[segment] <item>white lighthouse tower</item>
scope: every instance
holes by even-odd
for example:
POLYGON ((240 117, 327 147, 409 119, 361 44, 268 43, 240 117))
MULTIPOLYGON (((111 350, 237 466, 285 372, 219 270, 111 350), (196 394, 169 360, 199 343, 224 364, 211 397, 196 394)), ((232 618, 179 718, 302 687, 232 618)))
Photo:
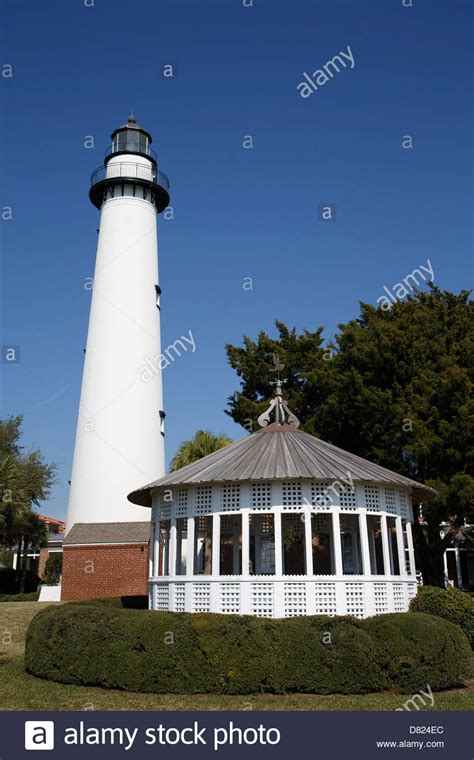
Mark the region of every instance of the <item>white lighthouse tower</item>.
POLYGON ((100 210, 100 226, 73 464, 67 520, 68 531, 77 523, 112 523, 150 521, 150 509, 131 505, 126 495, 145 481, 164 475, 164 459, 162 381, 159 369, 147 383, 140 369, 160 353, 160 291, 158 277, 156 217, 169 203, 168 178, 158 170, 156 156, 151 148, 152 136, 137 124, 132 113, 127 123, 111 133, 112 144, 106 151, 104 165, 93 171, 89 200, 100 210))

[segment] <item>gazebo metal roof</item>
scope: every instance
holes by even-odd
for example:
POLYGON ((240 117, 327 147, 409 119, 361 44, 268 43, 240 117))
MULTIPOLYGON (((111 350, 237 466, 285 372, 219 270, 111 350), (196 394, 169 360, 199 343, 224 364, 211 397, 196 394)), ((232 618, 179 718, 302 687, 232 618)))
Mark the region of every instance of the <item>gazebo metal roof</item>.
POLYGON ((354 482, 369 482, 411 488, 417 497, 426 496, 433 491, 428 487, 324 441, 298 429, 296 425, 276 422, 268 426, 159 479, 131 493, 128 497, 131 502, 144 506, 151 506, 151 492, 154 488, 161 487, 225 482, 302 479, 333 481, 350 476, 354 482))

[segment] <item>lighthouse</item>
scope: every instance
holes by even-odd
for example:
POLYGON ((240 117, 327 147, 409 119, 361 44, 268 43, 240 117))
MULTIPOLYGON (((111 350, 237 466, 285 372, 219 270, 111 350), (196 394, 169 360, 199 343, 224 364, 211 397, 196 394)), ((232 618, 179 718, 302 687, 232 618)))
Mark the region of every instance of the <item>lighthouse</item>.
POLYGON ((138 124, 132 113, 126 123, 113 131, 103 164, 92 173, 89 196, 92 203, 100 212, 97 249, 88 332, 84 363, 67 518, 67 532, 72 538, 75 524, 81 526, 83 541, 87 531, 97 545, 102 544, 100 526, 104 524, 103 534, 113 538, 114 528, 121 539, 127 536, 126 524, 133 525, 131 540, 137 537, 137 524, 150 522, 150 509, 131 505, 126 495, 145 481, 164 475, 164 416, 161 373, 156 371, 151 382, 144 382, 140 368, 160 352, 160 287, 159 283, 156 218, 169 204, 169 180, 158 167, 150 133, 138 124))

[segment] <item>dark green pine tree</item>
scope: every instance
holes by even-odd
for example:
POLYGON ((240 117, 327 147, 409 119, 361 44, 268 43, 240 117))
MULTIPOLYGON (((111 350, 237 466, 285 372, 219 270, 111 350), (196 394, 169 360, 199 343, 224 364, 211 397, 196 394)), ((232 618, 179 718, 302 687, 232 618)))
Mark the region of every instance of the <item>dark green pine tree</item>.
POLYGON ((438 494, 421 506, 425 529, 415 520, 414 533, 417 562, 427 584, 443 585, 443 553, 452 536, 466 520, 472 520, 474 497, 474 480, 472 476, 474 413, 473 389, 474 339, 473 305, 466 290, 454 295, 432 286, 428 292, 419 292, 386 310, 362 303, 359 318, 340 325, 332 350, 322 349, 322 329, 300 335, 278 322, 279 339, 273 340, 261 332, 257 344, 245 337, 243 349, 227 345, 228 360, 242 379, 242 391, 231 399, 228 414, 245 427, 245 419, 255 419, 265 405, 261 400, 271 395, 271 355, 276 352, 286 365, 282 375, 287 378, 286 395, 306 430, 345 449, 434 487, 438 494), (440 523, 445 523, 446 535, 440 536, 440 523))

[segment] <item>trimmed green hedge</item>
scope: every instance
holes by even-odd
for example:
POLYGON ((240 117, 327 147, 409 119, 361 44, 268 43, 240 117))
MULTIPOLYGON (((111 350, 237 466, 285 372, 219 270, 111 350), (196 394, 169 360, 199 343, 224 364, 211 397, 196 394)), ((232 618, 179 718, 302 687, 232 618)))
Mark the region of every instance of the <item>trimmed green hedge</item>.
POLYGON ((0 595, 0 603, 5 602, 34 602, 38 601, 40 591, 36 591, 36 592, 20 594, 8 594, 0 595))
POLYGON ((139 692, 244 694, 261 692, 280 693, 290 692, 358 694, 389 688, 401 692, 414 692, 429 685, 434 689, 460 685, 470 674, 471 650, 463 633, 453 624, 428 615, 410 613, 387 615, 362 621, 351 618, 304 617, 282 620, 270 620, 247 616, 161 612, 121 609, 105 604, 72 603, 45 608, 32 620, 27 632, 25 661, 27 671, 37 676, 67 683, 101 686, 139 692))
POLYGON ((446 589, 430 586, 421 586, 416 597, 410 602, 410 610, 414 612, 423 612, 443 618, 460 626, 463 630, 474 649, 474 600, 470 595, 455 588, 446 589))
POLYGON ((370 618, 364 621, 364 626, 376 641, 377 660, 386 679, 387 688, 395 687, 399 693, 415 693, 425 686, 430 686, 432 690, 439 690, 462 684, 468 678, 473 675, 473 659, 468 640, 456 625, 431 615, 420 613, 394 613, 370 618))

